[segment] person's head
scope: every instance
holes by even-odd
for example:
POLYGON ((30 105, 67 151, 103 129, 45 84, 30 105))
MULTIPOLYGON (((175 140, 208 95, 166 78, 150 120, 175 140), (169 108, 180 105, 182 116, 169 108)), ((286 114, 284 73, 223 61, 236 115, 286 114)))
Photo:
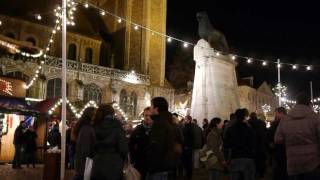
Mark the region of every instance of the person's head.
POLYGON ((236 110, 236 111, 235 113, 237 122, 242 122, 246 121, 247 117, 248 119, 248 114, 249 114, 247 109, 243 108, 245 109, 240 109, 236 110))
POLYGON ((299 93, 296 98, 297 104, 304 105, 305 105, 309 106, 311 103, 310 97, 306 94, 304 93, 299 93))
POLYGON ((224 127, 225 126, 229 123, 229 120, 224 120, 223 123, 224 127))
POLYGON ((167 100, 165 98, 161 97, 156 97, 151 100, 151 110, 152 114, 158 114, 162 112, 167 112, 168 110, 168 105, 169 107, 167 100))
POLYGON ((216 128, 221 129, 223 125, 223 124, 221 119, 217 117, 213 118, 210 122, 209 127, 212 128, 216 128))
POLYGON ((257 114, 254 112, 253 111, 250 115, 250 119, 254 119, 253 120, 257 119, 257 114))
POLYGON ((197 119, 193 119, 192 122, 195 124, 197 124, 197 119))
POLYGON ((230 121, 232 121, 236 120, 236 116, 235 113, 231 113, 230 116, 230 121))
POLYGON ((205 118, 203 121, 204 126, 206 124, 208 124, 208 119, 205 118))
MULTIPOLYGON (((86 124, 92 124, 92 121, 95 115, 96 109, 93 107, 89 107, 85 109, 82 114, 78 121, 74 126, 74 132, 73 130, 75 137, 77 137, 81 127, 86 124)), ((74 120, 71 124, 71 129, 73 125, 74 120)))
POLYGON ((283 107, 279 107, 275 109, 275 118, 279 120, 281 119, 287 114, 287 110, 283 107))
POLYGON ((153 122, 153 120, 151 118, 151 112, 150 107, 148 107, 144 109, 143 114, 144 119, 143 122, 146 126, 151 126, 153 122))
POLYGON ((19 123, 20 126, 24 126, 24 121, 20 121, 20 125, 19 123))
POLYGON ((176 113, 172 113, 172 119, 173 123, 178 124, 179 120, 178 114, 176 113))
POLYGON ((188 115, 185 117, 185 124, 193 123, 192 122, 192 117, 188 115))
POLYGON ((114 116, 115 112, 115 111, 111 104, 101 104, 98 108, 96 112, 96 114, 94 120, 94 124, 98 124, 104 120, 106 116, 114 116))

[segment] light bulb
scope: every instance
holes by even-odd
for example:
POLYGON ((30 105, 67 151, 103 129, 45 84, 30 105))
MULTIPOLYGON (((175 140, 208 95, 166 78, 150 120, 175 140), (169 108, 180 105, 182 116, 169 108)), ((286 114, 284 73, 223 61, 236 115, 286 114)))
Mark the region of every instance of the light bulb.
POLYGON ((249 64, 252 63, 252 59, 250 58, 248 58, 247 60, 247 64, 248 62, 249 64))
POLYGON ((232 60, 235 60, 236 58, 236 56, 234 54, 232 57, 232 60))
POLYGON ((296 70, 294 69, 297 69, 297 67, 298 66, 294 65, 293 64, 292 69, 296 70))
POLYGON ((105 15, 105 11, 101 11, 100 13, 103 17, 105 15))
POLYGON ((172 42, 172 38, 170 36, 168 39, 167 37, 167 42, 172 42))
POLYGON ((53 39, 49 39, 51 40, 48 42, 53 43, 53 39))
POLYGON ((121 23, 122 21, 122 19, 120 17, 118 20, 118 23, 121 23))
POLYGON ((2 21, 0 21, 0 27, 2 25, 2 21))
POLYGON ((89 6, 88 2, 87 4, 86 2, 84 5, 85 8, 88 8, 89 6))
POLYGON ((277 64, 277 68, 281 68, 281 64, 277 64))
POLYGON ((138 26, 136 24, 134 28, 136 30, 138 30, 138 26))
POLYGON ((311 69, 311 66, 307 66, 306 69, 308 71, 312 70, 311 69))
POLYGON ((216 56, 219 56, 221 54, 218 52, 217 51, 216 56))
POLYGON ((56 34, 56 30, 53 30, 52 33, 55 34, 56 34))
POLYGON ((37 20, 41 20, 42 18, 40 14, 39 14, 36 16, 37 20))
POLYGON ((265 61, 263 61, 262 65, 265 66, 267 65, 267 62, 265 61))
POLYGON ((188 43, 185 42, 183 45, 186 49, 188 47, 188 43))

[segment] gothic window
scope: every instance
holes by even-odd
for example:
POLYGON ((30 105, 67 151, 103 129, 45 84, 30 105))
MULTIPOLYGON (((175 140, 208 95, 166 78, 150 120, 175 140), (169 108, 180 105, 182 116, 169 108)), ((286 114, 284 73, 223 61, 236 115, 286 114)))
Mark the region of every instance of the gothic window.
POLYGON ((67 58, 71 60, 76 60, 77 48, 75 44, 73 43, 69 45, 68 52, 68 57, 67 58))
POLYGON ((16 72, 11 72, 6 74, 7 76, 20 79, 25 81, 26 82, 30 81, 29 80, 29 76, 28 76, 23 73, 19 71, 14 71, 16 72))
POLYGON ((121 89, 120 96, 120 108, 125 112, 127 112, 127 107, 128 99, 126 91, 123 89, 122 91, 121 89))
POLYGON ((52 79, 48 81, 47 86, 47 98, 61 97, 61 84, 62 86, 61 79, 59 78, 54 78, 56 79, 52 79))
POLYGON ((9 32, 5 34, 5 36, 10 38, 15 39, 15 34, 11 32, 9 32))
POLYGON ((28 42, 32 43, 33 46, 36 46, 36 42, 35 38, 31 37, 29 37, 25 40, 28 42))
POLYGON ((92 60, 93 52, 92 48, 86 48, 85 53, 85 63, 89 63, 92 64, 92 60))
POLYGON ((83 97, 84 101, 90 101, 92 100, 99 104, 101 103, 102 95, 102 91, 99 86, 96 86, 98 85, 91 83, 93 84, 89 84, 84 86, 83 97))
POLYGON ((132 91, 130 99, 131 101, 132 111, 132 115, 135 116, 137 115, 137 95, 134 91, 133 93, 132 91))

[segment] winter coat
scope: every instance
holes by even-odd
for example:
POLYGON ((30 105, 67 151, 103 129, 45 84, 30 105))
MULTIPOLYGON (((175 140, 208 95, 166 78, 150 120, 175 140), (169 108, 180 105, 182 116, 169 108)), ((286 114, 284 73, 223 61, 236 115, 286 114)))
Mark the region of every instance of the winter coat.
POLYGON ((287 164, 288 176, 314 171, 320 164, 320 153, 319 149, 320 145, 320 119, 318 115, 309 107, 305 105, 296 105, 288 114, 283 120, 281 120, 275 135, 275 142, 281 144, 286 144, 287 164))
POLYGON ((89 124, 84 124, 79 131, 76 144, 76 153, 74 158, 75 160, 75 170, 77 175, 79 175, 83 176, 85 167, 86 158, 88 157, 92 158, 93 156, 95 141, 95 133, 93 127, 89 124))
POLYGON ((153 124, 151 129, 150 138, 150 143, 147 152, 148 172, 151 173, 163 172, 172 171, 176 166, 176 155, 174 151, 175 143, 175 132, 174 127, 170 124, 170 120, 172 117, 171 113, 167 112, 161 112, 160 114, 152 116, 153 124))
POLYGON ((101 180, 117 180, 122 179, 123 173, 124 160, 126 159, 128 152, 128 146, 124 131, 119 120, 118 120, 112 116, 106 116, 103 120, 94 126, 96 141, 94 148, 93 164, 92 166, 91 179, 94 180, 98 179, 101 180))
POLYGON ((151 129, 142 124, 140 124, 135 128, 130 137, 129 144, 130 154, 131 160, 135 167, 135 168, 141 172, 142 172, 146 171, 147 167, 147 160, 145 154, 146 151, 149 145, 149 137, 151 129))
POLYGON ((184 141, 184 150, 192 150, 194 149, 195 141, 195 135, 194 126, 196 126, 192 123, 188 123, 187 125, 186 123, 183 129, 184 141))
POLYGON ((286 156, 286 149, 284 144, 277 144, 274 142, 275 136, 275 134, 281 120, 279 118, 277 121, 277 119, 273 121, 272 120, 271 125, 268 131, 268 138, 270 149, 270 153, 272 157, 278 164, 282 164, 282 163, 287 161, 286 156))
POLYGON ((222 162, 224 161, 224 155, 222 149, 223 143, 221 133, 219 129, 217 128, 213 128, 208 135, 207 140, 207 147, 208 149, 213 151, 213 155, 217 157, 218 161, 212 168, 213 169, 223 170, 224 169, 221 163, 222 162))
POLYGON ((199 125, 193 124, 193 129, 194 133, 193 131, 194 137, 194 149, 201 149, 203 144, 203 133, 201 127, 197 126, 199 125))
POLYGON ((267 144, 267 134, 266 123, 263 121, 259 119, 251 119, 248 121, 250 125, 254 131, 256 135, 256 139, 257 141, 255 150, 257 154, 255 155, 260 156, 265 156, 266 152, 267 144))
POLYGON ((25 149, 26 153, 32 153, 36 151, 37 149, 37 145, 36 141, 37 135, 35 131, 32 131, 28 130, 24 133, 25 145, 25 149))
POLYGON ((49 133, 48 137, 48 141, 50 145, 50 147, 52 147, 59 146, 60 148, 61 142, 61 133, 60 133, 58 128, 53 128, 49 133))
POLYGON ((14 134, 14 138, 13 143, 15 145, 23 145, 24 143, 24 139, 23 126, 21 125, 19 125, 16 129, 14 134))
POLYGON ((231 159, 246 158, 248 158, 253 159, 254 155, 254 151, 256 146, 255 134, 253 130, 247 123, 243 122, 237 122, 228 128, 225 135, 224 147, 226 150, 230 150, 231 154, 231 159))

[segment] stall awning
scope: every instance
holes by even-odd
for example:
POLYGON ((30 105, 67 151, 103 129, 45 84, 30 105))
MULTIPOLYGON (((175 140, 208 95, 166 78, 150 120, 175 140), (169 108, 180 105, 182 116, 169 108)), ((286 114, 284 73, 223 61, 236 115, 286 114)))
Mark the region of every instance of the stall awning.
POLYGON ((21 115, 38 116, 39 114, 39 112, 31 106, 27 104, 27 103, 24 98, 20 98, 5 96, 0 96, 0 112, 3 113, 17 114, 21 115))

